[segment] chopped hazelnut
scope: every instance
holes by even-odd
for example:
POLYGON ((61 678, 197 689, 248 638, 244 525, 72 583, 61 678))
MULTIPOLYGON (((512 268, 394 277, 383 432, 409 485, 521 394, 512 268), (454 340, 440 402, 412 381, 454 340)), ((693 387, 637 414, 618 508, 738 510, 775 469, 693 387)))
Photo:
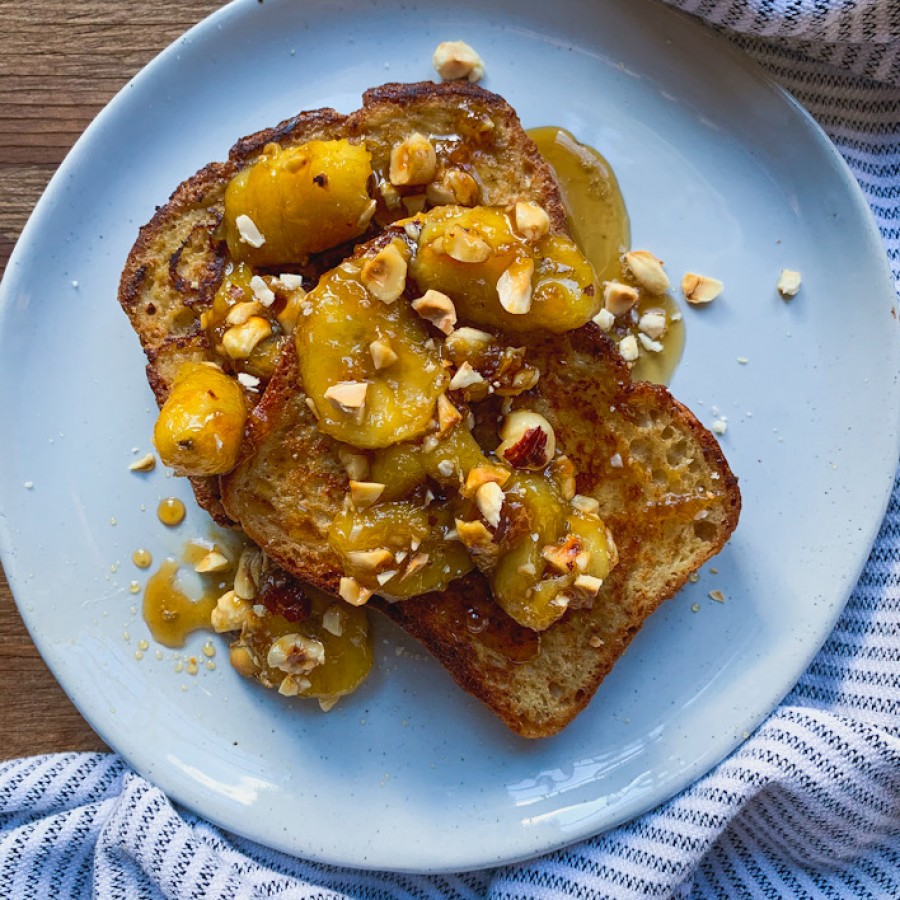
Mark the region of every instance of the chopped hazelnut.
MULTIPOLYGON (((290 335, 293 331, 299 318, 301 311, 308 303, 306 300, 306 291, 301 288, 296 288, 291 290, 291 292, 281 312, 276 314, 276 319, 286 334, 290 335)), ((280 276, 283 278, 287 276, 280 276)))
POLYGON ((526 240, 534 242, 548 234, 550 222, 549 215, 540 205, 531 201, 518 201, 515 206, 515 228, 526 240))
POLYGON ((580 513, 587 516, 596 516, 599 512, 599 503, 595 498, 577 493, 571 500, 572 507, 580 513))
POLYGON ((347 555, 348 560, 353 569, 360 572, 373 573, 383 569, 394 561, 393 555, 386 548, 378 548, 378 549, 363 551, 349 551, 347 555))
POLYGON ((195 571, 201 574, 206 574, 220 572, 226 570, 230 565, 229 560, 220 552, 216 550, 212 550, 196 563, 194 567, 195 571))
POLYGON ((636 337, 632 333, 622 338, 619 342, 618 346, 620 354, 625 361, 630 363, 636 361, 639 357, 640 353, 636 337))
POLYGON ((647 250, 628 251, 623 257, 623 263, 640 287, 654 294, 663 294, 669 289, 670 281, 663 268, 663 262, 647 250))
POLYGON ((637 338, 643 348, 650 352, 657 353, 662 352, 664 348, 662 344, 658 341, 653 340, 644 333, 639 331, 637 338))
POLYGON ((387 304, 395 302, 402 294, 405 288, 408 267, 407 260, 394 241, 383 248, 373 257, 365 261, 360 272, 360 279, 369 292, 378 299, 387 304))
POLYGON ((303 278, 301 275, 293 273, 283 273, 278 276, 278 280, 285 289, 291 291, 295 291, 303 288, 303 278))
POLYGON ((604 288, 604 308, 615 317, 621 315, 632 309, 639 299, 638 291, 631 286, 615 281, 609 281, 604 288))
POLYGON ((339 596, 352 606, 363 606, 372 595, 372 591, 364 587, 354 578, 345 576, 340 578, 339 591, 339 596))
POLYGON ((469 362, 464 361, 454 375, 449 384, 449 390, 462 390, 477 385, 483 384, 485 380, 481 374, 473 368, 469 362))
POLYGON ((538 470, 544 468, 553 457, 556 450, 555 432, 545 417, 530 410, 516 410, 505 417, 499 433, 502 442, 495 451, 497 455, 515 467, 538 470))
POLYGON ((375 577, 380 587, 383 587, 397 575, 399 570, 395 569, 379 572, 375 577))
POLYGON ((710 302, 718 296, 724 288, 723 283, 717 279, 691 273, 687 273, 682 280, 681 287, 683 295, 688 302, 695 305, 702 305, 710 302))
POLYGON ((638 330, 643 333, 653 340, 657 340, 664 335, 667 329, 667 317, 664 310, 649 310, 641 315, 638 322, 638 330))
POLYGON ((462 416, 445 394, 440 394, 437 400, 438 423, 439 427, 439 434, 443 434, 451 429, 462 420, 462 416))
POLYGON ((240 372, 237 376, 238 382, 245 388, 250 391, 257 391, 261 382, 261 379, 246 372, 240 372))
POLYGON ((550 463, 550 472, 557 482, 561 493, 564 499, 571 501, 574 497, 576 493, 576 474, 575 467, 570 458, 565 455, 561 455, 550 463))
POLYGON ((257 300, 237 303, 230 308, 225 318, 225 323, 229 325, 242 325, 252 316, 257 316, 262 313, 263 307, 257 300))
POLYGON ((455 519, 455 528, 459 540, 477 560, 477 556, 495 556, 498 551, 498 547, 494 542, 491 534, 482 521, 469 522, 459 519, 455 519))
POLYGON ((239 598, 234 590, 229 590, 218 598, 215 609, 211 613, 210 623, 215 633, 222 633, 240 630, 247 618, 250 608, 250 602, 239 598))
POLYGON ((384 484, 377 482, 370 482, 351 480, 349 483, 351 499, 356 509, 360 510, 365 509, 374 504, 380 498, 386 487, 384 484))
POLYGON ((457 320, 457 315, 455 307, 450 297, 440 291, 429 289, 424 295, 412 301, 411 306, 420 316, 430 322, 446 335, 451 333, 457 320))
POLYGON ((500 303, 504 310, 512 314, 519 315, 528 313, 531 307, 532 295, 532 280, 534 273, 534 261, 529 255, 518 259, 511 264, 499 278, 496 286, 500 303))
POLYGON ((153 470, 156 464, 156 459, 152 453, 146 453, 145 455, 133 461, 128 467, 130 471, 145 472, 153 470))
POLYGON ((615 320, 614 314, 605 308, 603 308, 594 316, 592 321, 600 327, 603 331, 608 332, 614 324, 615 320))
POLYGON ((429 555, 425 553, 417 553, 410 559, 405 568, 401 581, 411 576, 422 569, 429 561, 429 555))
POLYGON ((462 360, 468 360, 477 359, 496 342, 494 336, 487 332, 465 326, 456 329, 448 335, 445 341, 445 347, 451 359, 458 363, 462 360))
POLYGON ((377 207, 377 203, 374 199, 370 200, 366 208, 361 214, 357 222, 357 228, 361 231, 365 230, 368 226, 376 211, 377 207))
POLYGON ((340 382, 326 389, 324 396, 335 408, 344 412, 354 413, 360 421, 365 407, 365 400, 368 387, 367 382, 340 382))
POLYGON ((437 206, 455 204, 470 207, 477 205, 481 197, 481 189, 475 178, 469 173, 457 168, 452 168, 444 172, 439 179, 429 184, 426 190, 426 199, 431 206, 437 206))
POLYGON ((546 546, 542 548, 541 555, 553 569, 560 573, 564 574, 574 571, 578 566, 579 557, 586 552, 580 540, 575 534, 570 534, 560 543, 546 546))
POLYGON ((255 547, 248 547, 241 553, 234 581, 234 591, 239 598, 246 601, 250 601, 256 598, 261 577, 263 560, 261 551, 255 547))
POLYGON ((433 53, 433 66, 443 81, 448 81, 466 78, 471 82, 478 82, 484 75, 485 70, 483 61, 477 52, 468 44, 462 41, 441 42, 433 53))
POLYGON ((339 605, 333 604, 322 614, 322 628, 337 637, 341 637, 343 633, 343 628, 346 615, 339 605))
POLYGON ((252 316, 242 324, 233 326, 223 334, 222 343, 226 353, 231 359, 247 359, 259 343, 270 336, 272 332, 271 326, 266 319, 258 316, 252 316))
POLYGON ((484 262, 490 258, 492 252, 489 244, 482 238, 460 225, 452 223, 445 231, 443 237, 443 252, 447 255, 459 262, 474 264, 484 262))
POLYGON ((370 343, 369 348, 372 359, 376 370, 380 371, 385 369, 396 363, 399 358, 392 348, 389 342, 385 340, 375 340, 370 343))
POLYGON ((347 473, 349 479, 355 481, 365 481, 369 474, 370 466, 368 458, 364 455, 353 451, 346 447, 342 446, 338 448, 338 456, 347 473))
POLYGON ((460 492, 463 497, 473 497, 483 484, 495 483, 502 487, 508 480, 511 472, 500 466, 488 465, 474 466, 466 477, 465 482, 460 492))
POLYGON ((475 502, 479 510, 489 524, 495 528, 499 525, 501 512, 505 495, 500 485, 493 481, 480 485, 475 494, 475 502))
POLYGON ((272 305, 276 299, 274 293, 268 286, 263 278, 258 275, 254 275, 250 280, 250 287, 256 300, 264 307, 268 307, 272 305))
POLYGON ((297 633, 292 633, 280 637, 273 642, 267 653, 267 663, 271 668, 275 668, 293 675, 304 675, 311 671, 325 661, 325 647, 319 640, 297 633))
POLYGON ((311 682, 308 678, 287 674, 282 680, 278 688, 279 695, 290 697, 297 696, 303 691, 308 690, 311 686, 311 682))
POLYGON ((787 269, 783 269, 780 274, 777 285, 777 289, 781 296, 786 299, 793 297, 798 293, 801 285, 801 273, 797 271, 787 269))
POLYGON ((401 205, 402 199, 399 192, 388 180, 382 180, 378 185, 378 190, 384 200, 385 204, 389 210, 397 210, 401 205))
POLYGON ((238 230, 240 243, 245 243, 254 248, 258 248, 264 245, 266 240, 250 217, 244 213, 236 217, 235 224, 238 230))
POLYGON ((600 589, 603 583, 602 579, 594 576, 582 574, 577 576, 574 582, 574 586, 595 595, 600 589))
POLYGON ((420 133, 414 133, 391 149, 390 160, 389 179, 392 184, 400 186, 425 185, 434 180, 437 164, 436 152, 430 140, 420 133))

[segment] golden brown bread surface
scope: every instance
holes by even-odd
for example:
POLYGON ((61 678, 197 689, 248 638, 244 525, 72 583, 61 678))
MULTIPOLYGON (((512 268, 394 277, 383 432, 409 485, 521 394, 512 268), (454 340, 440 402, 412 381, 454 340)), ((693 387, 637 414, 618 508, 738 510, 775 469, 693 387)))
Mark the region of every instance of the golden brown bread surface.
MULTIPOLYGON (((514 110, 501 98, 469 83, 388 84, 365 92, 361 109, 347 116, 328 108, 306 112, 236 142, 226 162, 212 163, 181 184, 142 230, 129 256, 120 281, 119 300, 139 337, 148 359, 148 379, 161 406, 180 362, 212 359, 228 368, 230 360, 216 353, 200 326, 200 314, 210 308, 227 262, 227 249, 217 233, 223 218, 225 188, 235 173, 253 162, 270 141, 288 147, 317 139, 365 139, 376 177, 388 169, 391 147, 414 131, 434 137, 439 163, 472 172, 481 184, 482 204, 503 206, 521 199, 538 199, 549 213, 554 231, 564 231, 566 214, 551 172, 523 130, 514 110)), ((218 499, 218 484, 215 478, 196 478, 192 481, 199 503, 223 524, 229 521, 218 499)), ((351 252, 352 247, 343 246, 316 256, 295 270, 313 279, 351 252)), ((402 207, 392 213, 381 207, 376 216, 381 220, 406 214, 402 207)), ((375 223, 361 241, 379 231, 375 223)))
MULTIPOLYGON (((515 733, 532 738, 556 733, 580 712, 648 616, 683 585, 691 573, 720 549, 737 524, 741 504, 737 483, 714 437, 663 386, 633 382, 613 343, 593 324, 566 335, 531 339, 527 358, 543 372, 536 388, 516 401, 546 416, 576 467, 578 492, 595 497, 619 547, 620 563, 606 580, 591 610, 573 610, 540 635, 515 624, 491 599, 483 575, 471 574, 443 593, 395 603, 379 602, 379 607, 430 650, 463 688, 487 704, 515 733)), ((231 515, 285 569, 334 593, 342 570, 327 541, 327 528, 347 494, 348 479, 335 454, 336 443, 319 433, 297 382, 296 356, 289 346, 248 427, 247 458, 224 482, 224 500, 231 515)))

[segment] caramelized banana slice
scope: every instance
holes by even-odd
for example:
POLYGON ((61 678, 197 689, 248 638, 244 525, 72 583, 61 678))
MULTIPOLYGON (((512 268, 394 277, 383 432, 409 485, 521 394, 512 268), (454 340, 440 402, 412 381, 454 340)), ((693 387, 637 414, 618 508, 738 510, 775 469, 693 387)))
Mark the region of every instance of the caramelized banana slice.
POLYGON ((564 497, 554 479, 543 474, 518 471, 504 487, 504 515, 507 525, 488 574, 494 599, 517 623, 536 631, 543 631, 556 621, 571 607, 590 605, 616 559, 604 523, 596 516, 574 509, 564 497))
POLYGON ((447 206, 438 208, 425 215, 411 272, 421 290, 437 290, 449 296, 454 303, 460 319, 473 324, 522 333, 538 328, 559 333, 580 327, 596 314, 602 304, 592 266, 568 237, 545 235, 535 242, 517 232, 508 213, 496 208, 447 206))
POLYGON ((228 376, 216 364, 185 362, 178 370, 169 396, 161 409, 154 430, 153 440, 163 462, 178 474, 200 476, 222 474, 231 470, 236 464, 247 413, 243 391, 237 381, 228 376))
POLYGON ((308 585, 303 585, 303 603, 283 604, 273 609, 258 604, 245 615, 239 638, 232 646, 232 662, 240 672, 285 695, 318 698, 326 705, 355 690, 368 674, 372 666, 373 652, 366 611, 335 600, 308 585))
POLYGON ((335 246, 363 233, 376 207, 368 194, 367 185, 372 172, 370 155, 364 144, 353 144, 346 140, 313 141, 297 146, 283 148, 276 144, 268 144, 257 161, 234 176, 227 188, 225 198, 225 236, 232 259, 258 267, 300 263, 309 255, 335 246))
POLYGON ((429 477, 438 483, 454 490, 459 490, 472 470, 491 465, 472 435, 464 425, 458 424, 439 439, 418 443, 399 443, 375 452, 371 467, 371 479, 386 486, 380 499, 384 501, 398 500, 407 497, 429 477))
POLYGON ((374 592, 396 598, 406 598, 433 591, 443 591, 452 581, 472 570, 472 563, 467 551, 453 536, 453 518, 445 506, 437 504, 427 507, 413 501, 386 502, 362 511, 347 509, 336 517, 329 532, 329 542, 342 558, 347 573, 374 592))
POLYGON ((437 399, 450 379, 442 365, 440 347, 428 335, 420 319, 406 302, 385 303, 372 295, 362 283, 359 271, 353 266, 342 266, 323 276, 316 288, 307 296, 310 313, 299 318, 295 334, 302 385, 315 406, 320 430, 357 448, 379 448, 423 435, 434 420, 437 399), (380 367, 370 348, 375 341, 388 345, 396 358, 388 367, 380 367))

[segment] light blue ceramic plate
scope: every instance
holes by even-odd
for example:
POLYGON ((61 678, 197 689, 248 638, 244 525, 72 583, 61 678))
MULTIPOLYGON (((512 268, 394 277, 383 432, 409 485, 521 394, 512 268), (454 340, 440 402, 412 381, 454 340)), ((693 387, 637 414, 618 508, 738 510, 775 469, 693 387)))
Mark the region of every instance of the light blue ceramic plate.
POLYGON ((831 629, 867 556, 884 509, 898 454, 898 336, 892 285, 877 233, 854 181, 824 136, 795 104, 717 38, 654 3, 631 0, 536 2, 325 0, 240 0, 193 29, 131 82, 89 128, 52 181, 14 252, 0 297, 0 453, 0 533, 4 564, 27 626, 58 680, 104 739, 175 800, 234 831, 279 849, 333 863, 410 870, 454 870, 528 857, 601 831, 670 798, 735 748, 791 687, 831 629), (654 615, 584 713, 561 736, 533 744, 516 738, 405 639, 383 624, 378 631, 379 669, 364 688, 329 714, 294 706, 241 680, 226 664, 220 641, 217 670, 177 675, 171 652, 133 657, 147 630, 133 609, 131 552, 147 544, 159 559, 208 526, 198 511, 176 533, 164 531, 153 515, 158 497, 189 491, 161 471, 140 478, 126 472, 133 446, 148 449, 154 410, 139 346, 116 302, 117 279, 136 232, 179 181, 210 160, 223 158, 234 139, 302 110, 328 104, 349 112, 369 85, 431 77, 431 54, 438 41, 459 38, 474 44, 488 64, 485 86, 509 98, 527 126, 559 124, 607 155, 618 174, 632 220, 634 244, 658 252, 676 279, 688 269, 720 277, 727 289, 707 310, 685 310, 689 340, 672 389, 710 425, 714 406, 729 422, 722 446, 742 484, 745 510, 737 533, 714 567, 654 615), (803 292, 787 304, 774 291, 782 266, 803 272, 803 292), (714 588, 725 593, 724 605, 707 598, 714 588))

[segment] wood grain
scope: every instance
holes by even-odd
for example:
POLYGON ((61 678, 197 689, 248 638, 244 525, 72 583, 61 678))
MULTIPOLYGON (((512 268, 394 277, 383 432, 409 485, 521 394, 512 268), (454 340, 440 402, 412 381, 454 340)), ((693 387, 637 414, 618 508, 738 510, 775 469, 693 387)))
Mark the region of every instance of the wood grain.
MULTIPOLYGON (((50 177, 83 130, 116 92, 163 48, 220 5, 208 0, 85 0, 34 0, 28 3, 0 1, 0 251, 0 277, 5 270, 13 246, 50 177)), ((0 697, 0 759, 67 750, 105 750, 104 744, 77 712, 42 661, 19 616, 6 579, 0 571, 0 697)))

